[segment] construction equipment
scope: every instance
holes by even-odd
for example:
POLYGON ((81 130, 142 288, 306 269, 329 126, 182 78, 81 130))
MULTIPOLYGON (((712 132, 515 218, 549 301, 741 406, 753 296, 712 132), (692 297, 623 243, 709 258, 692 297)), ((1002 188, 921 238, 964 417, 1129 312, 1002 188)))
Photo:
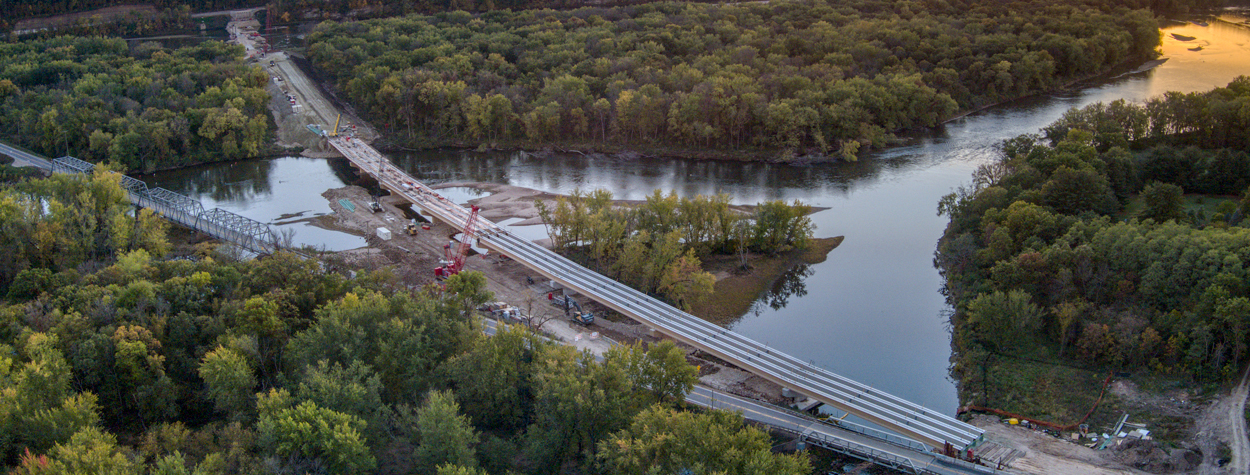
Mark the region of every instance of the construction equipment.
POLYGON ((594 314, 590 312, 573 311, 570 318, 571 322, 585 326, 588 326, 592 324, 594 320, 594 314))
POLYGON ((592 324, 594 320, 594 313, 583 310, 579 303, 570 296, 566 295, 555 296, 553 292, 548 297, 551 304, 563 307, 566 316, 570 318, 570 321, 584 326, 588 326, 592 324))
POLYGON ((336 119, 335 124, 333 128, 327 135, 330 137, 337 137, 339 129, 339 123, 341 120, 341 115, 340 113, 336 119))
POLYGON ((418 233, 418 226, 415 220, 413 220, 405 226, 405 231, 408 235, 412 236, 416 236, 418 233))
POLYGON ((447 277, 458 274, 463 268, 469 250, 476 241, 478 231, 477 227, 478 215, 480 208, 476 205, 471 208, 470 215, 466 221, 461 240, 454 252, 451 243, 445 245, 446 258, 443 262, 444 265, 435 269, 435 277, 447 277))
POLYGON ((372 200, 369 204, 370 209, 374 213, 382 212, 384 210, 380 204, 379 198, 380 198, 378 194, 371 193, 372 200))

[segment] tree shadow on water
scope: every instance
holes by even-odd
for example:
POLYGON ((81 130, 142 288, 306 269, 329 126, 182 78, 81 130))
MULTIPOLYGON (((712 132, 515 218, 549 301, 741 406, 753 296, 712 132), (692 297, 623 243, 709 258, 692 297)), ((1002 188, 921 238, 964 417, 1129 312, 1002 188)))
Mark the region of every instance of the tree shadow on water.
POLYGON ((815 268, 806 264, 799 264, 784 273, 773 282, 771 288, 761 294, 752 305, 750 312, 754 315, 759 315, 767 308, 774 310, 779 310, 786 307, 791 297, 802 297, 808 294, 805 279, 815 274, 815 268))

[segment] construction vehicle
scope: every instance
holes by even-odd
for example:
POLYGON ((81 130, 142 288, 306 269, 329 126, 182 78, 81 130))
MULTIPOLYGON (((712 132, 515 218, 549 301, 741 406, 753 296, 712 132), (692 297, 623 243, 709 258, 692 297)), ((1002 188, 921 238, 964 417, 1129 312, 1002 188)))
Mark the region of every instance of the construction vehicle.
POLYGON ((411 236, 416 236, 418 233, 418 226, 415 219, 406 225, 404 229, 407 234, 411 236))
POLYGON ((594 320, 594 313, 583 310, 579 303, 571 297, 567 295, 554 296, 549 294, 549 299, 552 304, 558 306, 563 306, 565 311, 565 315, 569 317, 571 322, 586 326, 592 324, 594 320))
POLYGON ((434 270, 435 276, 441 278, 456 275, 462 270, 469 251, 477 239, 477 222, 480 209, 477 205, 472 207, 464 228, 461 241, 454 251, 451 243, 444 245, 446 257, 442 265, 434 270))
POLYGON ((369 204, 370 209, 374 213, 382 212, 383 210, 379 200, 379 195, 371 192, 370 196, 371 196, 372 200, 369 204))
POLYGON ((327 134, 327 136, 332 137, 337 137, 339 129, 339 123, 341 120, 341 115, 340 113, 336 119, 334 127, 327 134))
POLYGON ((585 326, 588 326, 592 324, 594 320, 594 314, 590 312, 577 311, 573 311, 570 317, 571 322, 585 326))

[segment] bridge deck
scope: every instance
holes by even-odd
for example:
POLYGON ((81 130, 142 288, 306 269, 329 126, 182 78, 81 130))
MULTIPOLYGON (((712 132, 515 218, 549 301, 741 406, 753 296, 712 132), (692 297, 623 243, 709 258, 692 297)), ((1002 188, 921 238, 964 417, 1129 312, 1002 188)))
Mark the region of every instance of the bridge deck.
MULTIPOLYGON (((961 449, 980 441, 984 430, 820 368, 672 307, 647 295, 587 269, 551 251, 512 235, 488 220, 478 219, 482 229, 479 239, 482 245, 509 256, 543 275, 670 336, 739 366, 753 373, 932 447, 941 447, 947 442, 961 449)), ((454 226, 463 226, 470 212, 444 198, 395 166, 369 145, 334 136, 329 142, 358 168, 376 178, 381 186, 406 199, 438 219, 454 226)))

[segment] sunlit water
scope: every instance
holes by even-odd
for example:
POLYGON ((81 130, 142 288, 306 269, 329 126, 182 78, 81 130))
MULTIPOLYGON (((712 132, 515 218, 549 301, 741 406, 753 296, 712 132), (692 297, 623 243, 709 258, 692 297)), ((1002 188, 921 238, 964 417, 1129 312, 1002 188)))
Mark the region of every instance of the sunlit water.
MULTIPOLYGON (((957 403, 954 385, 948 376, 950 345, 946 304, 939 290, 942 282, 932 263, 934 248, 947 222, 935 213, 938 199, 966 181, 977 166, 995 158, 995 145, 1004 139, 1038 131, 1072 107, 1121 98, 1138 102, 1171 90, 1191 93, 1225 85, 1238 75, 1250 74, 1250 29, 1235 24, 1245 18, 1230 18, 1233 23, 1211 22, 1207 28, 1190 23, 1166 28, 1162 47, 1168 62, 1153 70, 1102 81, 1070 92, 1024 100, 964 117, 912 143, 867 156, 857 163, 802 166, 710 161, 645 159, 632 160, 588 159, 578 155, 536 157, 526 153, 426 152, 391 157, 402 167, 430 182, 479 181, 527 187, 555 193, 604 188, 623 199, 641 199, 656 189, 674 190, 682 196, 727 192, 735 203, 798 199, 827 210, 812 215, 819 237, 846 236, 845 241, 822 262, 787 278, 782 294, 768 296, 731 327, 736 331, 831 370, 943 412, 954 413, 957 403), (1197 38, 1191 41, 1177 40, 1170 33, 1197 38)), ((330 211, 320 193, 352 179, 340 161, 287 158, 206 167, 161 174, 148 181, 253 218, 298 230, 297 241, 341 249, 362 245, 362 239, 278 218, 282 215, 299 213, 302 218, 330 211)), ((542 226, 516 228, 525 237, 542 238, 542 226)), ((477 195, 462 189, 448 191, 461 204, 477 195)))

